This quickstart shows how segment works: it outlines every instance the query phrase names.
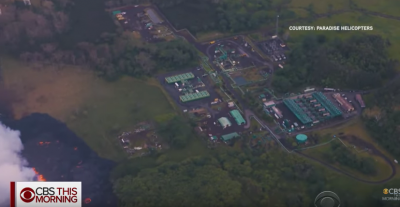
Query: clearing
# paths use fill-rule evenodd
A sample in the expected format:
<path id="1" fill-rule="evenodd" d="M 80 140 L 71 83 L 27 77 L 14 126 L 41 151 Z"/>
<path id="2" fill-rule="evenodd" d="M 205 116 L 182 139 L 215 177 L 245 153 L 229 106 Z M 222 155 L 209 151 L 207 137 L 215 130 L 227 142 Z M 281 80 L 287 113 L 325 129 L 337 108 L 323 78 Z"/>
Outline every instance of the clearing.
<path id="1" fill-rule="evenodd" d="M 65 123 L 94 150 L 102 157 L 118 160 L 126 156 L 118 143 L 117 135 L 122 131 L 142 121 L 148 120 L 165 121 L 175 115 L 174 106 L 154 79 L 143 81 L 128 77 L 114 82 L 107 82 L 95 76 L 89 69 L 70 66 L 66 66 L 62 69 L 52 66 L 43 66 L 40 70 L 36 70 L 11 58 L 2 58 L 2 75 L 5 89 L 9 90 L 16 98 L 10 104 L 15 118 L 20 118 L 35 112 L 47 113 Z"/>

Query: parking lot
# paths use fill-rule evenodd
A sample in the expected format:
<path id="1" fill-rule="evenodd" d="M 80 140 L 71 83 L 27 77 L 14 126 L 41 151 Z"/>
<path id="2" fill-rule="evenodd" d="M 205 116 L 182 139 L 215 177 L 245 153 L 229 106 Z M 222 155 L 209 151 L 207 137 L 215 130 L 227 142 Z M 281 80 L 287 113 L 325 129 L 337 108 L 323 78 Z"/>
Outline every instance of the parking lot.
<path id="1" fill-rule="evenodd" d="M 213 117 L 205 119 L 199 122 L 199 127 L 201 128 L 201 132 L 207 135 L 208 136 L 213 135 L 211 136 L 216 136 L 220 138 L 223 135 L 231 133 L 236 132 L 239 134 L 247 129 L 244 128 L 245 124 L 239 125 L 237 124 L 235 120 L 229 112 L 235 109 L 236 108 L 228 108 L 226 104 L 227 103 L 222 103 L 224 106 L 220 108 L 216 114 Z M 226 118 L 230 121 L 231 125 L 231 126 L 225 128 L 219 123 L 218 119 L 222 117 Z"/>
<path id="2" fill-rule="evenodd" d="M 259 43 L 259 45 L 260 49 L 273 59 L 276 62 L 284 62 L 287 58 L 285 54 L 286 51 L 288 51 L 288 47 L 279 39 L 272 39 L 267 41 Z"/>
<path id="3" fill-rule="evenodd" d="M 189 110 L 193 108 L 201 107 L 208 108 L 210 107 L 212 102 L 215 102 L 215 99 L 221 100 L 220 96 L 213 88 L 213 84 L 208 76 L 205 76 L 206 72 L 201 67 L 198 67 L 188 70 L 173 72 L 161 75 L 157 77 L 159 81 L 164 88 L 174 100 L 177 104 L 183 110 Z M 207 97 L 200 99 L 186 102 L 182 102 L 180 98 L 181 95 L 185 95 L 185 93 L 189 93 L 190 89 L 195 94 L 197 89 L 197 91 L 202 91 L 206 90 L 209 94 L 209 97 Z M 192 73 L 195 78 L 185 81 L 185 84 L 179 81 L 177 82 L 178 86 L 174 83 L 166 83 L 166 77 L 170 77 L 176 75 L 183 74 L 186 73 Z"/>
<path id="4" fill-rule="evenodd" d="M 235 37 L 233 38 L 215 41 L 210 42 L 210 43 L 199 48 L 203 53 L 207 54 L 211 62 L 213 62 L 224 69 L 224 70 L 228 70 L 233 68 L 237 69 L 241 69 L 255 66 L 257 67 L 266 65 L 261 57 L 254 51 L 249 44 L 244 41 L 242 37 Z"/>
<path id="5" fill-rule="evenodd" d="M 157 14 L 155 10 L 151 7 L 141 6 L 137 5 L 124 8 L 113 12 L 114 17 L 118 20 L 123 29 L 132 33 L 136 38 L 140 38 L 148 42 L 154 42 L 167 41 L 175 38 L 174 34 L 167 23 L 162 19 L 161 15 Z"/>

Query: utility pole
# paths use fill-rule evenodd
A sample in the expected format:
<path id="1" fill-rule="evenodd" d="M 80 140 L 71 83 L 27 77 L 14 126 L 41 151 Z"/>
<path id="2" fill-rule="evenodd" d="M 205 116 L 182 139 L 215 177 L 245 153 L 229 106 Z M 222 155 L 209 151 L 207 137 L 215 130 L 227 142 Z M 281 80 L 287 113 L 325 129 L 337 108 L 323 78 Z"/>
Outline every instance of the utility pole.
<path id="1" fill-rule="evenodd" d="M 276 26 L 276 36 L 278 36 L 278 27 L 279 19 L 279 15 L 277 15 Z"/>

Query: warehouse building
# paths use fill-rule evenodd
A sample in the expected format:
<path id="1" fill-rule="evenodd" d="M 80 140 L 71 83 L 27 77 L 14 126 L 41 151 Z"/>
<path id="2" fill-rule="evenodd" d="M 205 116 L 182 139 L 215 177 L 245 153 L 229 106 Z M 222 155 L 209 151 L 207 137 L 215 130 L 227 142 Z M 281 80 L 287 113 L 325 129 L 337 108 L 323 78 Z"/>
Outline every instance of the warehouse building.
<path id="1" fill-rule="evenodd" d="M 164 80 L 168 83 L 175 83 L 186 80 L 193 79 L 195 77 L 193 73 L 189 72 L 190 73 L 186 73 L 172 76 L 164 78 L 166 79 Z"/>
<path id="2" fill-rule="evenodd" d="M 325 95 L 320 92 L 317 92 L 312 94 L 312 96 L 320 103 L 321 103 L 324 108 L 326 108 L 332 118 L 335 117 L 342 115 L 342 112 L 330 101 L 328 99 Z"/>
<path id="3" fill-rule="evenodd" d="M 231 111 L 230 112 L 230 113 L 234 118 L 238 125 L 241 125 L 246 123 L 246 122 L 238 110 L 233 110 Z"/>
<path id="4" fill-rule="evenodd" d="M 354 107 L 346 100 L 338 93 L 334 93 L 336 94 L 331 95 L 335 98 L 345 111 L 349 112 L 354 111 Z"/>
<path id="5" fill-rule="evenodd" d="M 193 101 L 209 97 L 210 96 L 209 92 L 205 90 L 206 91 L 200 91 L 196 93 L 194 93 L 182 95 L 180 97 L 181 102 L 186 102 Z"/>
<path id="6" fill-rule="evenodd" d="M 232 125 L 228 118 L 224 117 L 222 117 L 218 119 L 219 124 L 220 123 L 223 128 L 226 128 L 232 126 Z"/>
<path id="7" fill-rule="evenodd" d="M 312 123 L 313 120 L 306 114 L 304 110 L 297 105 L 294 100 L 290 99 L 284 99 L 283 101 L 284 103 L 289 109 L 303 124 L 308 124 Z"/>
<path id="8" fill-rule="evenodd" d="M 223 135 L 221 137 L 224 142 L 234 139 L 233 138 L 241 137 L 240 136 L 238 133 L 234 132 L 229 134 Z"/>
<path id="9" fill-rule="evenodd" d="M 267 101 L 269 102 L 264 102 L 264 106 L 265 110 L 266 108 L 270 108 L 276 105 L 277 104 L 273 101 Z"/>

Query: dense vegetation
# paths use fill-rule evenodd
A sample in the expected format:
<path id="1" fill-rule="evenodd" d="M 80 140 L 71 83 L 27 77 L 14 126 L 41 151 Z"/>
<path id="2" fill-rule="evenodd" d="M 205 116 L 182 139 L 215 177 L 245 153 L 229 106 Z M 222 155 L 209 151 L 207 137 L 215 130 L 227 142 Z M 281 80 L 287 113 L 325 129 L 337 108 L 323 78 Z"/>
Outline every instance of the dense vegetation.
<path id="1" fill-rule="evenodd" d="M 276 206 L 280 203 L 287 206 L 303 206 L 312 202 L 310 195 L 314 195 L 324 189 L 325 184 L 324 178 L 319 171 L 298 157 L 290 155 L 275 149 L 267 153 L 244 150 L 220 149 L 207 156 L 193 157 L 177 163 L 173 162 L 162 163 L 156 167 L 144 168 L 139 172 L 133 168 L 134 175 L 125 168 L 120 168 L 115 186 L 115 190 L 122 202 L 122 206 L 164 206 L 165 204 L 183 206 L 247 206 L 251 204 L 259 205 Z M 288 184 L 297 182 L 296 188 Z M 280 192 L 290 192 L 285 195 Z M 307 182 L 305 186 L 299 184 Z M 157 158 L 162 159 L 163 155 Z"/>
<path id="2" fill-rule="evenodd" d="M 278 8 L 271 0 L 248 0 L 244 1 L 240 0 L 182 0 L 175 1 L 153 0 L 160 8 L 170 21 L 179 29 L 188 28 L 192 33 L 203 32 L 213 30 L 225 32 L 231 32 L 246 31 L 259 28 L 261 26 L 275 21 Z M 281 10 L 279 13 L 281 19 L 293 18 L 295 17 L 295 13 L 288 10 Z"/>
<path id="3" fill-rule="evenodd" d="M 90 65 L 97 70 L 98 74 L 109 79 L 115 79 L 121 75 L 142 76 L 153 74 L 159 70 L 173 70 L 182 69 L 192 64 L 197 58 L 197 52 L 194 47 L 181 40 L 154 44 L 148 44 L 136 39 L 129 33 L 115 31 L 115 26 L 108 14 L 104 10 L 104 2 L 95 0 L 75 2 L 71 0 L 56 1 L 52 0 L 42 0 L 40 6 L 30 9 L 23 6 L 11 5 L 2 10 L 3 14 L 0 23 L 0 47 L 18 56 L 23 60 L 39 68 L 48 63 L 61 65 L 66 64 L 83 64 Z M 93 22 L 102 22 L 102 24 L 93 24 Z"/>
<path id="4" fill-rule="evenodd" d="M 391 43 L 379 36 L 371 35 L 354 36 L 345 40 L 329 40 L 324 36 L 309 35 L 304 38 L 302 43 L 295 46 L 289 54 L 288 65 L 283 69 L 278 71 L 273 81 L 273 86 L 280 92 L 287 92 L 295 88 L 311 85 L 315 85 L 325 87 L 333 87 L 359 89 L 371 89 L 381 86 L 384 80 L 391 78 L 395 73 L 397 62 L 388 58 L 387 48 Z"/>
<path id="5" fill-rule="evenodd" d="M 336 142 L 333 142 L 329 145 L 331 146 L 331 150 L 330 151 L 324 152 L 324 158 L 328 160 L 329 162 L 333 164 L 338 163 L 342 165 L 353 169 L 361 172 L 365 174 L 372 175 L 376 174 L 375 164 L 373 159 L 371 158 L 360 158 L 355 155 L 352 151 L 340 143 Z"/>
<path id="6" fill-rule="evenodd" d="M 397 79 L 391 84 L 373 93 L 369 99 L 371 100 L 370 104 L 371 104 L 370 108 L 379 107 L 380 111 L 376 116 L 364 116 L 365 123 L 372 134 L 376 139 L 376 141 L 386 148 L 390 152 L 395 156 L 398 157 L 400 156 L 400 112 L 399 108 L 400 104 L 400 81 Z"/>

